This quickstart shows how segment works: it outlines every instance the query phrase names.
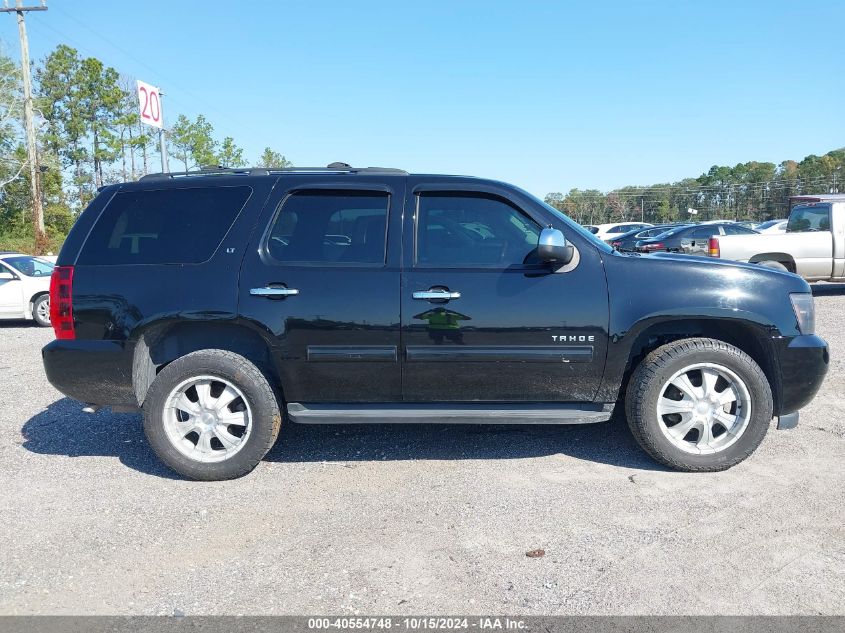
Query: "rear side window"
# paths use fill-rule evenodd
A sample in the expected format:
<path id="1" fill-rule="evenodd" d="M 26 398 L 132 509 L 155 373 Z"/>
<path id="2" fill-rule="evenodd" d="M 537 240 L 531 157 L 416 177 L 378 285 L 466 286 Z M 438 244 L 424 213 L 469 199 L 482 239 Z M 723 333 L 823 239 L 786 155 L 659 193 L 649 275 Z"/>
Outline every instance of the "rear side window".
<path id="1" fill-rule="evenodd" d="M 800 205 L 793 208 L 789 217 L 786 232 L 801 232 L 830 231 L 830 205 L 799 206 Z"/>
<path id="2" fill-rule="evenodd" d="M 693 230 L 689 236 L 695 239 L 709 238 L 715 235 L 720 235 L 719 226 L 707 226 L 705 227 L 700 227 Z"/>
<path id="3" fill-rule="evenodd" d="M 724 226 L 724 230 L 727 235 L 740 235 L 755 234 L 756 231 L 740 225 L 728 225 Z"/>
<path id="4" fill-rule="evenodd" d="M 122 192 L 115 195 L 100 215 L 81 252 L 78 263 L 118 265 L 131 264 L 191 264 L 204 262 L 213 255 L 251 194 L 252 188 L 245 186 L 231 187 L 203 187 Z"/>
<path id="5" fill-rule="evenodd" d="M 314 190 L 294 192 L 285 199 L 275 219 L 266 243 L 267 253 L 276 261 L 289 264 L 340 265 L 383 265 L 385 260 L 387 220 L 390 195 L 381 192 L 340 190 L 336 191 Z"/>

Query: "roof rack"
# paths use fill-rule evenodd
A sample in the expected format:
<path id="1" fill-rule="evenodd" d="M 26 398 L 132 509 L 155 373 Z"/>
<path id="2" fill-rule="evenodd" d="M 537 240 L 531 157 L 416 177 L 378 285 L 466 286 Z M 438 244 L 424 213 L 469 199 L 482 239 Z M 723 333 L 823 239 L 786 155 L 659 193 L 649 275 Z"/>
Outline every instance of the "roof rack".
<path id="1" fill-rule="evenodd" d="M 273 167 L 251 168 L 228 168 L 217 166 L 204 167 L 198 170 L 158 173 L 149 174 L 141 177 L 138 181 L 166 180 L 175 178 L 222 175 L 235 176 L 264 176 L 291 173 L 338 173 L 361 174 L 379 174 L 408 175 L 407 171 L 394 168 L 370 167 L 353 167 L 345 163 L 334 162 L 325 167 L 287 167 L 279 168 Z"/>

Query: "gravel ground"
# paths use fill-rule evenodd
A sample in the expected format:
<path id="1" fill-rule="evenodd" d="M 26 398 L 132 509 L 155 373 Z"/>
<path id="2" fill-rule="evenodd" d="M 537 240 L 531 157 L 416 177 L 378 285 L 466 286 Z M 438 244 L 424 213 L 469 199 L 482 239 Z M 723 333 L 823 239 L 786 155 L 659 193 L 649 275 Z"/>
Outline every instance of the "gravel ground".
<path id="1" fill-rule="evenodd" d="M 144 441 L 138 414 L 82 414 L 80 404 L 64 398 L 45 381 L 39 351 L 53 333 L 19 323 L 0 326 L 0 614 L 308 614 L 312 613 L 705 614 L 845 614 L 845 424 L 845 336 L 842 329 L 845 285 L 817 285 L 818 329 L 831 345 L 832 367 L 818 397 L 804 410 L 798 429 L 771 433 L 750 460 L 720 474 L 680 474 L 660 468 L 637 448 L 622 421 L 588 427 L 405 427 L 401 426 L 283 427 L 279 442 L 254 473 L 234 482 L 196 483 L 177 479 L 159 464 Z M 530 559 L 525 552 L 540 548 L 546 556 Z"/>

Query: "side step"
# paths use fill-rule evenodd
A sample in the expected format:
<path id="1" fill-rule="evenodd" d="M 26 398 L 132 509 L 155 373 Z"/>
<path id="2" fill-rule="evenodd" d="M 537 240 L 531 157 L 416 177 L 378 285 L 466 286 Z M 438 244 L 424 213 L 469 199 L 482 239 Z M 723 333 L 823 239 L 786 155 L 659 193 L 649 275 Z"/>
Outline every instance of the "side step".
<path id="1" fill-rule="evenodd" d="M 379 404 L 314 404 L 288 403 L 287 410 L 290 420 L 297 423 L 314 424 L 420 423 L 433 424 L 585 424 L 608 421 L 611 415 L 614 404 L 562 404 L 558 403 L 524 404 L 475 403 L 469 404 L 405 404 L 401 403 Z"/>

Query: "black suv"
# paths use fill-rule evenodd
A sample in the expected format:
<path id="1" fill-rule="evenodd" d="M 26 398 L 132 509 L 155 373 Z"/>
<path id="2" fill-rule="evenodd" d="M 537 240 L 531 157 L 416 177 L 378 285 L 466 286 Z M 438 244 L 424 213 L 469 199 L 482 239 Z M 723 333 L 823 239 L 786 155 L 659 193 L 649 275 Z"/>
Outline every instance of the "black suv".
<path id="1" fill-rule="evenodd" d="M 760 443 L 776 415 L 781 427 L 797 424 L 797 413 L 815 394 L 828 368 L 828 345 L 814 334 L 814 307 L 808 284 L 797 276 L 755 266 L 671 255 L 640 256 L 618 253 L 561 213 L 514 186 L 487 180 L 334 164 L 326 168 L 228 170 L 148 176 L 137 182 L 105 187 L 76 222 L 60 254 L 51 287 L 51 316 L 57 339 L 42 350 L 47 376 L 60 391 L 89 405 L 143 409 L 146 436 L 159 457 L 178 473 L 195 479 L 227 479 L 247 474 L 273 445 L 283 421 L 303 423 L 351 422 L 569 424 L 607 421 L 619 401 L 636 439 L 654 458 L 676 469 L 699 471 L 723 470 L 746 458 Z"/>

